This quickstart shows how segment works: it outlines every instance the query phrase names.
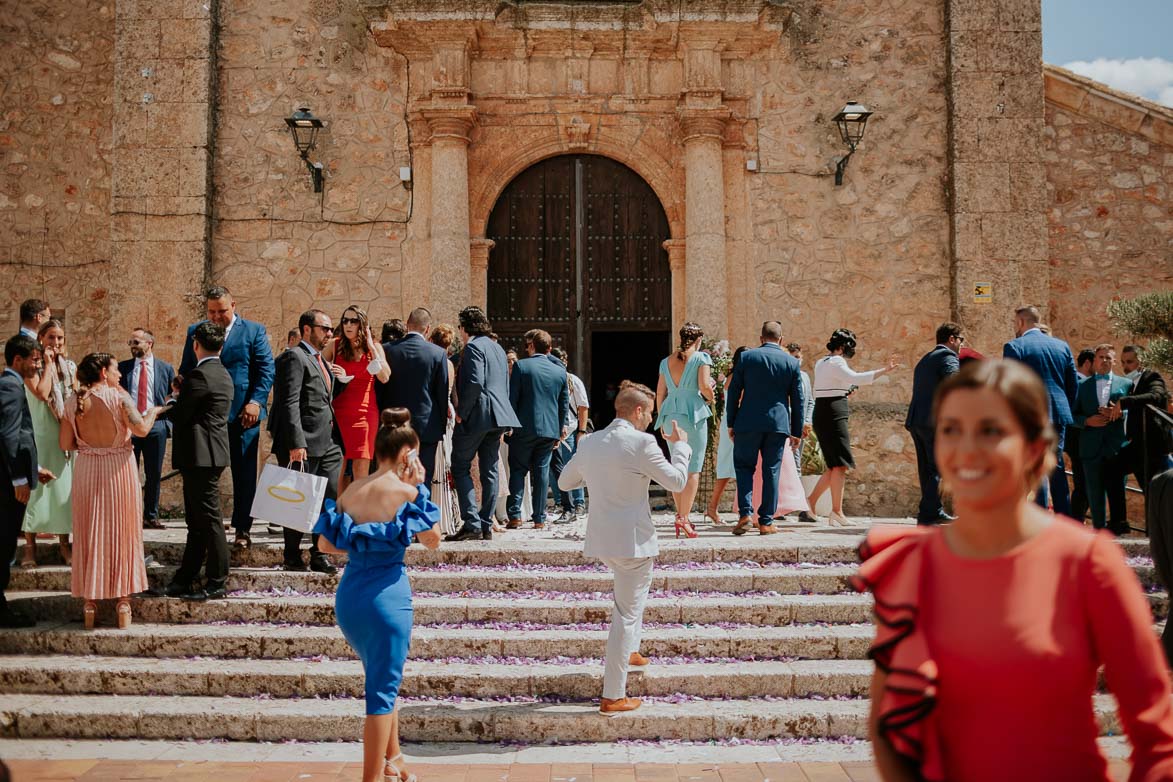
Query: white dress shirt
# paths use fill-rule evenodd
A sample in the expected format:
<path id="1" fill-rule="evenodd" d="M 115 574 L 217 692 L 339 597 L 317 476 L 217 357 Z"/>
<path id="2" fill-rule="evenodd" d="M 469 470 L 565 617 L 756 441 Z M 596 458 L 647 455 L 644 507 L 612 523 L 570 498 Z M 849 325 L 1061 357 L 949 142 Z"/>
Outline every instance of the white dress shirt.
<path id="1" fill-rule="evenodd" d="M 27 336 L 35 340 L 38 338 L 37 331 L 21 326 L 19 330 L 20 334 Z"/>
<path id="2" fill-rule="evenodd" d="M 132 370 L 129 385 L 129 391 L 137 409 L 138 401 L 139 378 L 145 361 L 146 369 L 148 374 L 147 403 L 149 409 L 152 405 L 154 372 L 154 368 L 153 353 L 142 359 L 134 358 L 134 366 Z"/>
<path id="3" fill-rule="evenodd" d="M 591 512 L 588 517 L 584 555 L 596 558 L 643 558 L 658 555 L 658 541 L 650 510 L 648 488 L 652 479 L 672 493 L 681 491 L 687 480 L 691 448 L 686 444 L 674 444 L 671 463 L 665 459 L 652 434 L 637 431 L 631 423 L 622 418 L 617 418 L 603 430 L 581 438 L 576 453 L 564 467 L 558 483 L 560 489 L 568 491 L 586 486 L 591 494 Z"/>
<path id="4" fill-rule="evenodd" d="M 877 371 L 858 372 L 852 371 L 842 355 L 831 355 L 823 358 L 816 362 L 814 369 L 814 398 L 831 398 L 845 396 L 853 385 L 858 386 L 871 384 L 875 380 Z"/>
<path id="5" fill-rule="evenodd" d="M 224 344 L 226 344 L 228 340 L 230 334 L 239 317 L 234 314 L 228 325 L 225 330 L 224 339 Z"/>
<path id="6" fill-rule="evenodd" d="M 1095 380 L 1096 384 L 1097 395 L 1099 406 L 1104 407 L 1108 406 L 1110 402 L 1111 384 L 1112 377 L 1110 374 L 1102 377 L 1096 376 Z"/>
<path id="7" fill-rule="evenodd" d="M 569 406 L 566 423 L 572 432 L 578 428 L 578 411 L 581 406 L 589 409 L 589 398 L 583 382 L 577 375 L 568 372 L 569 400 Z"/>

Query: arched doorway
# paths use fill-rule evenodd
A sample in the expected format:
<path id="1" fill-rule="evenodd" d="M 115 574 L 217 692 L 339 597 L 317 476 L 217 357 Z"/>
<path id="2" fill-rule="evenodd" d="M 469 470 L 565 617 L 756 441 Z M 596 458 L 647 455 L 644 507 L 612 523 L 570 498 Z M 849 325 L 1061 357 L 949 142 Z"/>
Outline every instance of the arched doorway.
<path id="1" fill-rule="evenodd" d="M 523 171 L 503 191 L 490 214 L 485 235 L 496 243 L 489 257 L 486 291 L 489 317 L 505 346 L 521 348 L 521 336 L 531 328 L 545 329 L 570 355 L 570 368 L 582 377 L 591 393 L 595 425 L 608 421 L 614 413 L 609 401 L 621 379 L 633 379 L 655 387 L 658 362 L 670 347 L 671 309 L 671 271 L 663 242 L 670 237 L 668 219 L 652 188 L 633 170 L 611 159 L 594 155 L 568 155 L 549 158 Z"/>

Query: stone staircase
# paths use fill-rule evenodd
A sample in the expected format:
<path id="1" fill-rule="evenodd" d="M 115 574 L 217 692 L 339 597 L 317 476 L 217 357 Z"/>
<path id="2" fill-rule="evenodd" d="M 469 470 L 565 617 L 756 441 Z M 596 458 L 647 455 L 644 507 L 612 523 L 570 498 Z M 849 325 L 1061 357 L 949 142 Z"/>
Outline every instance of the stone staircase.
<path id="1" fill-rule="evenodd" d="M 850 740 L 865 738 L 871 664 L 864 657 L 872 635 L 870 597 L 847 591 L 862 525 L 846 531 L 786 523 L 792 534 L 735 538 L 726 531 L 703 529 L 698 540 L 672 540 L 670 517 L 663 517 L 662 549 L 646 614 L 642 650 L 654 660 L 648 671 L 629 678 L 629 693 L 648 699 L 639 711 L 610 720 L 596 713 L 610 604 L 608 572 L 581 555 L 580 528 L 570 525 L 542 533 L 522 529 L 488 543 L 446 544 L 436 553 L 413 547 L 409 557 L 415 600 L 415 631 L 401 695 L 401 734 L 405 741 L 538 743 L 648 740 L 733 741 Z M 80 602 L 69 596 L 69 569 L 52 565 L 14 573 L 9 599 L 42 620 L 36 628 L 0 634 L 0 736 L 12 738 L 228 739 L 242 741 L 356 741 L 363 731 L 362 669 L 334 623 L 333 594 L 339 577 L 280 571 L 280 545 L 264 535 L 234 563 L 227 600 L 193 603 L 164 599 L 135 600 L 135 624 L 125 632 L 114 628 L 112 606 L 103 606 L 96 631 L 80 626 Z M 182 528 L 173 522 L 166 532 L 148 534 L 152 583 L 166 584 L 182 551 Z M 1167 597 L 1154 589 L 1146 539 L 1122 541 L 1162 620 L 1167 612 Z M 1103 732 L 1119 733 L 1111 695 L 1095 698 Z M 55 545 L 39 549 L 40 561 L 53 561 Z"/>

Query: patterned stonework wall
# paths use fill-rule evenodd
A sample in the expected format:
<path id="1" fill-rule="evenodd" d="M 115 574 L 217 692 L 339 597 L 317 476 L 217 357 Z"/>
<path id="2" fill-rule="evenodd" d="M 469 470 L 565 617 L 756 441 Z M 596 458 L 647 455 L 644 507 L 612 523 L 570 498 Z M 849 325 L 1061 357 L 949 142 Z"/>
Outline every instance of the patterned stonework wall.
<path id="1" fill-rule="evenodd" d="M 109 297 L 114 284 L 110 277 L 111 239 L 109 220 L 113 138 L 111 101 L 114 76 L 114 3 L 31 1 L 6 4 L 0 23 L 0 38 L 4 43 L 4 55 L 0 60 L 0 80 L 4 94 L 0 117 L 0 272 L 4 280 L 0 302 L 5 335 L 16 332 L 19 302 L 28 297 L 47 298 L 55 311 L 64 311 L 69 353 L 76 358 L 106 343 Z"/>
<path id="2" fill-rule="evenodd" d="M 1173 209 L 1169 206 L 1173 176 L 1173 110 L 1151 114 L 1142 106 L 1088 90 L 1064 78 L 1048 76 L 1047 126 L 1044 143 L 1050 209 L 1051 317 L 1056 334 L 1069 341 L 1074 350 L 1107 341 L 1122 344 L 1126 337 L 1112 332 L 1105 315 L 1106 304 L 1113 299 L 1173 288 Z"/>
<path id="3" fill-rule="evenodd" d="M 266 324 L 275 345 L 282 344 L 285 331 L 296 324 L 297 315 L 312 305 L 325 309 L 336 320 L 349 303 L 364 306 L 376 322 L 399 316 L 420 300 L 402 290 L 403 247 L 408 234 L 405 222 L 411 210 L 410 194 L 400 185 L 399 166 L 408 166 L 408 141 L 403 102 L 407 75 L 403 59 L 374 44 L 354 2 L 302 0 L 276 4 L 262 0 L 222 0 L 220 10 L 219 87 L 214 168 L 216 221 L 212 239 L 212 278 L 233 290 L 243 315 Z M 282 120 L 304 104 L 327 124 L 311 157 L 326 168 L 325 193 L 313 194 L 309 175 Z"/>

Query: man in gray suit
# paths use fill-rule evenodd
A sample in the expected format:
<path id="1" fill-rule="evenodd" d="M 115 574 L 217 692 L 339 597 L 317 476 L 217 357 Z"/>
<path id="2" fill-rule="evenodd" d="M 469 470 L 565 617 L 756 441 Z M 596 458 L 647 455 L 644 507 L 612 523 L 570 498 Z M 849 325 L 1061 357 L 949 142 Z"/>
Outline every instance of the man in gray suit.
<path id="1" fill-rule="evenodd" d="M 507 430 L 521 426 L 509 400 L 509 368 L 505 352 L 490 336 L 491 326 L 483 310 L 471 305 L 460 312 L 458 318 L 464 344 L 456 377 L 456 422 L 454 430 L 451 469 L 463 523 L 461 529 L 445 538 L 450 542 L 477 539 L 491 540 L 492 517 L 496 503 L 501 439 Z M 481 487 L 481 506 L 477 509 L 475 491 L 471 476 L 471 465 L 474 457 L 478 459 Z"/>
<path id="2" fill-rule="evenodd" d="M 564 468 L 558 482 L 563 492 L 586 486 L 592 498 L 584 550 L 586 556 L 600 559 L 614 574 L 612 622 L 606 647 L 604 682 L 599 712 L 611 715 L 640 708 L 641 700 L 626 697 L 626 680 L 630 668 L 647 666 L 647 659 L 638 653 L 644 607 L 651 582 L 653 559 L 658 553 L 658 540 L 648 501 L 648 486 L 652 479 L 672 493 L 681 491 L 688 478 L 688 465 L 691 453 L 686 434 L 674 424 L 672 432 L 664 434 L 667 441 L 677 443 L 671 450 L 671 464 L 665 459 L 653 436 L 645 431 L 651 422 L 656 396 L 648 387 L 625 380 L 615 400 L 616 418 L 602 431 L 580 438 L 577 451 Z"/>
<path id="3" fill-rule="evenodd" d="M 302 314 L 299 319 L 300 344 L 283 352 L 277 357 L 272 406 L 268 428 L 273 437 L 273 452 L 282 466 L 299 463 L 307 473 L 327 478 L 326 499 L 336 499 L 339 478 L 343 463 L 343 455 L 340 445 L 341 439 L 331 402 L 346 386 L 338 379 L 342 374 L 340 368 L 324 360 L 320 352 L 333 335 L 332 319 L 324 311 L 313 309 Z M 306 571 L 299 549 L 303 533 L 286 527 L 284 531 L 285 542 L 284 569 L 292 571 Z M 333 574 L 337 570 L 327 556 L 319 551 L 315 533 L 310 550 L 310 570 Z"/>

